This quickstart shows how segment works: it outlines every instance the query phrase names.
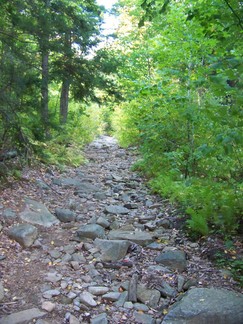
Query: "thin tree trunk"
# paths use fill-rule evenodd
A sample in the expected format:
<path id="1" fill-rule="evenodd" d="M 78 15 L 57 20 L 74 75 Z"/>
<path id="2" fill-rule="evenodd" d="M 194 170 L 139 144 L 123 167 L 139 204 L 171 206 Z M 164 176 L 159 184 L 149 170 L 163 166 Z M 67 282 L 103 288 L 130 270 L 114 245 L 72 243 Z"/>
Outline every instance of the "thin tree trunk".
<path id="1" fill-rule="evenodd" d="M 69 96 L 70 81 L 68 79 L 64 79 L 62 83 L 61 95 L 60 102 L 60 122 L 61 124 L 65 124 L 67 121 L 68 112 Z"/>
<path id="2" fill-rule="evenodd" d="M 49 133 L 49 111 L 48 107 L 49 97 L 48 87 L 49 77 L 49 55 L 48 51 L 43 51 L 42 54 L 42 74 L 41 93 L 41 111 L 42 121 L 44 125 L 46 133 L 46 137 Z"/>
<path id="3" fill-rule="evenodd" d="M 72 52 L 71 47 L 71 31 L 69 31 L 65 33 L 65 38 L 64 45 L 65 43 L 64 53 L 65 51 L 64 59 L 66 66 L 64 66 L 64 74 L 62 82 L 61 96 L 60 101 L 60 122 L 61 124 L 65 124 L 67 122 L 68 112 L 69 97 L 70 81 L 69 72 L 68 70 L 69 62 L 71 58 L 70 56 Z"/>

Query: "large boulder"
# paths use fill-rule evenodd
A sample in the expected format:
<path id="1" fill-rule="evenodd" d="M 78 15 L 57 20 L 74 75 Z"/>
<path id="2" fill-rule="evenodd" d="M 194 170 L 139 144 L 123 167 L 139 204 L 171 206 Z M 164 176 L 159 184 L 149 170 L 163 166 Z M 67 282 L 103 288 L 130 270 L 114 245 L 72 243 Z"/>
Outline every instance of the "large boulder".
<path id="1" fill-rule="evenodd" d="M 101 260 L 104 261 L 116 261 L 121 259 L 124 258 L 131 243 L 129 241 L 121 240 L 104 240 L 96 238 L 94 242 L 96 246 L 101 252 Z"/>
<path id="2" fill-rule="evenodd" d="M 18 225 L 11 227 L 8 233 L 8 236 L 12 239 L 18 242 L 21 246 L 25 247 L 29 247 L 33 244 L 36 239 L 38 235 L 38 231 L 36 227 L 32 225 L 28 224 L 21 224 L 19 225 Z"/>
<path id="3" fill-rule="evenodd" d="M 233 292 L 225 289 L 209 288 L 193 288 L 187 292 L 183 298 L 172 306 L 162 322 L 162 324 L 217 324 L 236 324 L 243 323 L 243 294 Z"/>
<path id="4" fill-rule="evenodd" d="M 25 210 L 21 213 L 20 214 L 20 218 L 25 221 L 29 223 L 34 224 L 41 225 L 45 227 L 51 227 L 51 226 L 59 223 L 59 220 L 53 215 L 50 212 L 46 207 L 46 206 L 41 203 L 31 199 L 28 198 L 25 200 L 26 204 Z"/>
<path id="5" fill-rule="evenodd" d="M 46 312 L 41 311 L 37 308 L 31 308 L 33 309 L 29 309 L 22 311 L 18 312 L 7 315 L 0 318 L 0 323 L 3 324 L 18 324 L 29 323 L 36 319 L 44 317 L 46 314 Z"/>

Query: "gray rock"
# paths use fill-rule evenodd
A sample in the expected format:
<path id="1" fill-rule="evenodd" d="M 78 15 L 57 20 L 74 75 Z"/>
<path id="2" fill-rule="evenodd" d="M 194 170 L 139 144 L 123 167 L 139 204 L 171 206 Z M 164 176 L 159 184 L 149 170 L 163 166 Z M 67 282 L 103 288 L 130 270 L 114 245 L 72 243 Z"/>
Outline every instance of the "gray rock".
<path id="1" fill-rule="evenodd" d="M 122 206 L 116 205 L 110 205 L 105 207 L 105 212 L 109 214 L 128 214 L 130 212 L 129 209 L 126 208 Z"/>
<path id="2" fill-rule="evenodd" d="M 68 222 L 75 221 L 76 217 L 76 214 L 72 211 L 68 209 L 56 208 L 55 211 L 56 217 L 62 222 Z"/>
<path id="3" fill-rule="evenodd" d="M 80 322 L 74 315 L 70 314 L 69 320 L 69 324 L 80 324 Z"/>
<path id="4" fill-rule="evenodd" d="M 171 298 L 176 296 L 177 292 L 176 290 L 169 285 L 166 281 L 162 281 L 161 286 L 157 288 L 160 292 L 162 297 L 171 297 Z"/>
<path id="5" fill-rule="evenodd" d="M 166 247 L 162 252 L 162 253 L 155 258 L 155 261 L 158 263 L 162 264 L 171 268 L 172 269 L 182 272 L 187 269 L 186 268 L 187 264 L 185 252 L 183 251 L 181 251 L 171 247 Z"/>
<path id="6" fill-rule="evenodd" d="M 34 200 L 30 199 L 26 199 L 26 205 L 25 210 L 21 213 L 20 214 L 20 218 L 28 223 L 41 225 L 45 227 L 49 227 L 51 226 L 59 223 L 59 220 L 53 215 L 48 210 L 45 205 Z"/>
<path id="7" fill-rule="evenodd" d="M 155 322 L 155 321 L 151 315 L 145 314 L 135 311 L 134 313 L 134 317 L 137 323 L 144 324 L 154 324 Z"/>
<path id="8" fill-rule="evenodd" d="M 187 292 L 181 300 L 177 302 L 169 309 L 169 313 L 167 314 L 161 324 L 199 324 L 236 324 L 243 323 L 243 294 L 233 292 L 225 289 L 207 288 L 193 288 Z"/>
<path id="9" fill-rule="evenodd" d="M 46 183 L 41 180 L 37 179 L 36 181 L 36 185 L 40 188 L 44 190 L 50 190 L 51 189 Z"/>
<path id="10" fill-rule="evenodd" d="M 79 238 L 89 238 L 94 239 L 98 237 L 98 238 L 102 238 L 105 236 L 105 232 L 103 227 L 97 224 L 89 224 L 82 226 L 77 230 L 77 234 Z"/>
<path id="11" fill-rule="evenodd" d="M 62 279 L 62 275 L 57 273 L 58 272 L 50 272 L 49 274 L 48 272 L 45 278 L 46 281 L 50 282 L 55 283 L 61 280 Z"/>
<path id="12" fill-rule="evenodd" d="M 140 245 L 145 246 L 153 242 L 152 236 L 148 232 L 136 231 L 132 231 L 112 230 L 109 234 L 108 236 L 110 240 L 124 240 L 131 241 L 135 243 Z"/>
<path id="13" fill-rule="evenodd" d="M 88 289 L 89 292 L 93 295 L 98 296 L 106 294 L 109 290 L 109 288 L 104 286 L 90 286 Z"/>
<path id="14" fill-rule="evenodd" d="M 4 296 L 4 288 L 2 284 L 2 282 L 0 282 L 0 302 L 3 300 Z"/>
<path id="15" fill-rule="evenodd" d="M 0 323 L 3 324 L 24 324 L 29 323 L 35 319 L 41 318 L 42 317 L 46 315 L 46 312 L 41 311 L 37 308 L 31 308 L 33 309 L 29 309 L 11 314 L 10 315 L 4 316 L 0 319 Z"/>
<path id="16" fill-rule="evenodd" d="M 18 225 L 11 227 L 8 233 L 8 236 L 12 239 L 18 242 L 21 246 L 25 247 L 29 247 L 33 244 L 36 239 L 38 235 L 38 231 L 37 228 L 32 225 L 28 224 L 21 224 L 19 225 Z"/>
<path id="17" fill-rule="evenodd" d="M 150 289 L 146 288 L 146 286 L 139 284 L 137 288 L 137 300 L 149 306 L 150 307 L 155 308 L 157 307 L 161 296 L 159 291 L 155 289 Z"/>
<path id="18" fill-rule="evenodd" d="M 117 301 L 119 298 L 121 294 L 122 293 L 116 292 L 112 292 L 108 293 L 102 296 L 103 299 L 110 301 Z"/>
<path id="19" fill-rule="evenodd" d="M 146 312 L 149 311 L 149 307 L 144 304 L 140 303 L 134 303 L 134 309 L 140 311 Z"/>
<path id="20" fill-rule="evenodd" d="M 93 324 L 108 324 L 107 316 L 106 313 L 101 313 L 103 314 L 100 314 L 97 316 L 91 319 L 90 323 Z"/>
<path id="21" fill-rule="evenodd" d="M 46 299 L 49 299 L 55 296 L 56 296 L 60 295 L 60 291 L 56 289 L 50 289 L 52 290 L 48 290 L 43 293 L 43 297 Z"/>
<path id="22" fill-rule="evenodd" d="M 98 249 L 99 248 L 101 252 L 102 253 L 100 257 L 102 261 L 116 261 L 121 259 L 124 258 L 131 243 L 129 241 L 123 240 L 102 240 L 97 238 L 94 242 L 94 243 Z"/>
<path id="23" fill-rule="evenodd" d="M 10 208 L 6 208 L 3 212 L 3 217 L 7 219 L 13 219 L 17 217 L 17 213 L 16 215 L 15 211 Z"/>
<path id="24" fill-rule="evenodd" d="M 116 302 L 115 305 L 118 307 L 123 307 L 124 303 L 128 300 L 128 291 L 125 291 L 121 293 L 119 298 Z"/>
<path id="25" fill-rule="evenodd" d="M 80 302 L 87 306 L 89 306 L 93 307 L 97 306 L 97 304 L 95 300 L 94 299 L 92 294 L 86 291 L 82 292 L 79 296 Z"/>
<path id="26" fill-rule="evenodd" d="M 97 224 L 105 228 L 109 228 L 110 227 L 110 223 L 107 219 L 103 217 L 99 217 L 96 222 Z"/>
<path id="27" fill-rule="evenodd" d="M 56 305 L 56 304 L 49 301 L 45 301 L 41 304 L 43 305 L 41 306 L 43 310 L 48 311 L 46 312 L 51 312 L 55 309 Z"/>

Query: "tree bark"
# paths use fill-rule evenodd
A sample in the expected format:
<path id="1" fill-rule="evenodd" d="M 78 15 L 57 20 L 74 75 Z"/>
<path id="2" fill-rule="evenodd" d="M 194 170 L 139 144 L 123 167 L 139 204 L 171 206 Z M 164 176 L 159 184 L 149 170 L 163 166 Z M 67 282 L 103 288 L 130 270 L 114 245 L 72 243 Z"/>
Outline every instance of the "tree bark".
<path id="1" fill-rule="evenodd" d="M 68 112 L 69 96 L 70 81 L 68 79 L 64 79 L 62 83 L 61 95 L 60 102 L 60 122 L 61 124 L 65 124 L 67 121 Z"/>
<path id="2" fill-rule="evenodd" d="M 44 125 L 46 134 L 47 137 L 49 133 L 48 128 L 49 130 L 49 110 L 48 106 L 49 98 L 48 86 L 49 78 L 49 52 L 47 51 L 42 51 L 42 73 L 41 92 L 41 113 L 42 121 Z"/>

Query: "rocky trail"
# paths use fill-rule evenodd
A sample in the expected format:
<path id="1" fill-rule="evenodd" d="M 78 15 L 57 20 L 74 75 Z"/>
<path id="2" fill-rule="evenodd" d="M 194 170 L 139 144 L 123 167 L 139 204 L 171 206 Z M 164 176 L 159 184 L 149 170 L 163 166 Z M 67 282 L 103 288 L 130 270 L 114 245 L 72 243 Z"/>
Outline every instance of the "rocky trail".
<path id="1" fill-rule="evenodd" d="M 194 243 L 182 233 L 179 212 L 168 201 L 150 193 L 145 182 L 140 175 L 129 170 L 136 158 L 135 149 L 123 150 L 112 137 L 102 136 L 85 148 L 87 163 L 77 168 L 68 168 L 61 172 L 53 167 L 26 171 L 22 179 L 1 191 L 0 206 L 1 233 L 0 248 L 0 324 L 22 324 L 26 323 L 47 324 L 75 324 L 82 323 L 103 324 L 107 323 L 180 324 L 184 323 L 231 324 L 243 323 L 243 297 L 238 283 L 234 281 L 227 271 L 215 267 L 209 259 L 208 248 L 217 246 L 218 242 L 208 238 Z M 242 246 L 238 247 L 242 254 Z"/>

